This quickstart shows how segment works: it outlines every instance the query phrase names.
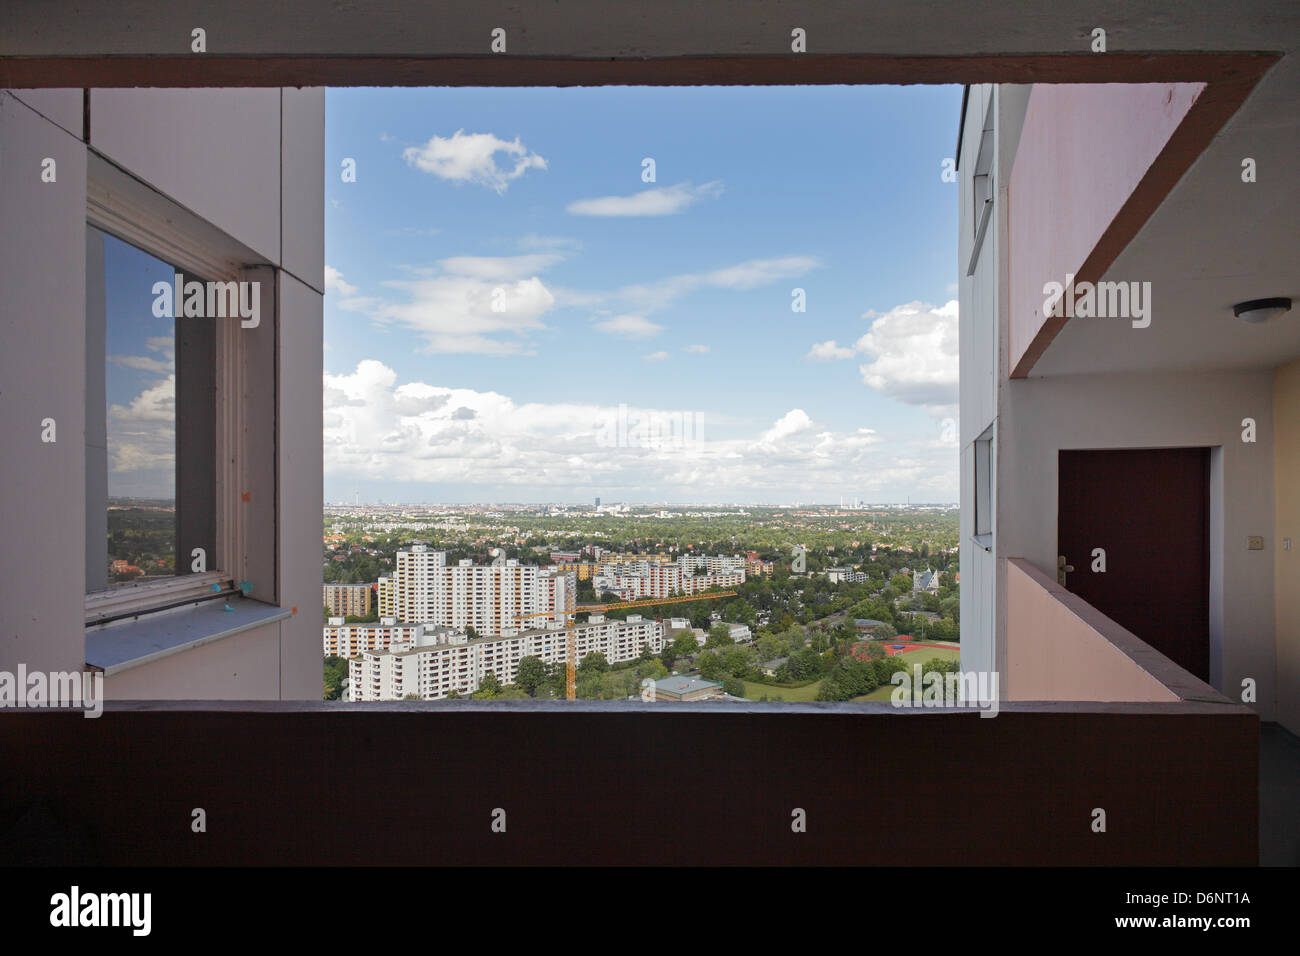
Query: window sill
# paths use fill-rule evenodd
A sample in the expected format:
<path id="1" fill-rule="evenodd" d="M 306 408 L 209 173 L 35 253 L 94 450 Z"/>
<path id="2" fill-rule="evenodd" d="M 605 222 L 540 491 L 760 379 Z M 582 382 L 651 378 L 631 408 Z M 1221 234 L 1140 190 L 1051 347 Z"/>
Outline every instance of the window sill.
<path id="1" fill-rule="evenodd" d="M 226 638 L 253 628 L 287 619 L 292 615 L 289 610 L 249 599 L 233 598 L 227 602 L 218 600 L 172 612 L 153 615 L 86 633 L 86 662 L 88 667 L 102 672 L 107 676 Z M 233 610 L 224 610 L 227 603 Z"/>

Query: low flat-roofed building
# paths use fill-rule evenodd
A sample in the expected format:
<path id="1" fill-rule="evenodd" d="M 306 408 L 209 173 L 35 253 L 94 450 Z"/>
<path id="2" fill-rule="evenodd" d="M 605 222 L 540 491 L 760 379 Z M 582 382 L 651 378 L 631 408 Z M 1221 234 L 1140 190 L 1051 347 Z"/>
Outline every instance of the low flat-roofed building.
<path id="1" fill-rule="evenodd" d="M 724 693 L 721 683 L 706 680 L 696 675 L 677 675 L 655 680 L 653 685 L 655 700 L 678 701 L 690 701 L 716 698 Z"/>

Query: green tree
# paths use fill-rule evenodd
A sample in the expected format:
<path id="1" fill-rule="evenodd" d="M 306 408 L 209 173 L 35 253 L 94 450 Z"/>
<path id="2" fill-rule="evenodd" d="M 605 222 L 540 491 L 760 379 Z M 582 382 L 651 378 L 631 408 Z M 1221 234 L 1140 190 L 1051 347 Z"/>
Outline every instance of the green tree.
<path id="1" fill-rule="evenodd" d="M 535 696 L 538 690 L 545 682 L 547 678 L 547 668 L 537 656 L 527 656 L 521 658 L 517 667 L 516 684 L 520 687 L 530 696 Z"/>
<path id="2" fill-rule="evenodd" d="M 695 654 L 699 649 L 699 644 L 692 631 L 685 631 L 676 637 L 671 646 L 674 659 L 691 656 Z"/>
<path id="3" fill-rule="evenodd" d="M 657 659 L 651 658 L 650 660 L 638 664 L 636 668 L 636 673 L 639 678 L 648 678 L 658 680 L 669 676 L 669 669 L 662 662 Z"/>
<path id="4" fill-rule="evenodd" d="M 743 681 L 737 677 L 729 675 L 723 679 L 722 683 L 723 691 L 728 694 L 737 697 L 745 697 L 745 687 Z"/>
<path id="5" fill-rule="evenodd" d="M 502 686 L 499 681 L 494 672 L 489 671 L 480 682 L 479 689 L 471 695 L 471 699 L 496 699 L 502 697 Z"/>
<path id="6" fill-rule="evenodd" d="M 601 652 L 593 651 L 584 656 L 577 668 L 578 673 L 583 674 L 592 672 L 601 673 L 609 670 L 610 666 L 605 656 Z"/>
<path id="7" fill-rule="evenodd" d="M 705 644 L 706 648 L 724 647 L 735 644 L 730 635 L 730 629 L 722 622 L 713 625 L 709 630 Z"/>
<path id="8" fill-rule="evenodd" d="M 711 650 L 706 650 L 697 655 L 696 663 L 702 677 L 707 680 L 720 680 L 729 673 L 721 656 L 718 652 Z"/>
<path id="9" fill-rule="evenodd" d="M 349 666 L 347 660 L 339 656 L 331 655 L 324 658 L 324 666 L 323 699 L 330 700 L 337 700 L 341 699 L 342 684 L 349 674 Z"/>

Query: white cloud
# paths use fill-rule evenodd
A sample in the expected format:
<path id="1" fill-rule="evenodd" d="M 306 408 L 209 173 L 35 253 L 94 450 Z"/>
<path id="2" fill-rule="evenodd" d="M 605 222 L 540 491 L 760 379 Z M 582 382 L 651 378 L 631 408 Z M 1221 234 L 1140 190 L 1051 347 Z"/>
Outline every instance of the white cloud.
<path id="1" fill-rule="evenodd" d="M 122 367 L 158 374 L 168 374 L 174 370 L 174 360 L 170 359 L 163 361 L 145 356 L 108 355 L 108 360 Z"/>
<path id="2" fill-rule="evenodd" d="M 489 133 L 465 134 L 462 128 L 449 138 L 434 136 L 422 146 L 405 148 L 402 155 L 409 165 L 448 181 L 477 183 L 504 195 L 510 183 L 530 169 L 547 169 L 547 161 L 538 154 L 529 152 L 517 136 L 514 141 L 505 141 Z M 507 168 L 498 167 L 495 157 L 500 152 L 507 154 Z M 513 159 L 513 167 L 508 166 Z"/>
<path id="3" fill-rule="evenodd" d="M 158 380 L 144 388 L 128 405 L 114 404 L 109 407 L 107 434 L 108 467 L 112 477 L 109 483 L 110 494 L 158 497 L 173 495 L 175 459 L 175 375 L 170 373 L 165 379 Z"/>
<path id="4" fill-rule="evenodd" d="M 622 311 L 645 313 L 667 308 L 682 297 L 703 288 L 718 288 L 744 291 L 806 274 L 822 264 L 812 256 L 789 256 L 780 258 L 747 260 L 734 265 L 706 272 L 681 274 L 648 283 L 627 285 L 608 292 L 567 289 L 556 289 L 556 295 L 561 305 L 596 308 L 606 306 Z"/>
<path id="5" fill-rule="evenodd" d="M 669 357 L 669 353 L 665 351 L 658 351 L 649 354 L 644 357 L 646 361 L 653 362 L 657 362 L 665 360 Z"/>
<path id="6" fill-rule="evenodd" d="M 695 354 L 701 354 L 708 353 L 710 349 L 709 345 L 697 344 L 691 344 L 684 347 L 683 351 Z"/>
<path id="7" fill-rule="evenodd" d="M 918 302 L 901 305 L 881 315 L 869 312 L 862 317 L 873 319 L 870 329 L 854 344 L 857 352 L 871 357 L 871 361 L 859 367 L 864 383 L 881 393 L 909 404 L 924 406 L 934 414 L 950 414 L 958 399 L 958 302 L 951 300 L 939 308 Z"/>
<path id="8" fill-rule="evenodd" d="M 701 198 L 715 198 L 723 192 L 723 184 L 719 181 L 712 181 L 696 187 L 687 182 L 671 186 L 648 189 L 628 196 L 609 196 L 572 201 L 565 207 L 570 214 L 602 217 L 630 217 L 671 215 L 683 212 Z"/>
<path id="9" fill-rule="evenodd" d="M 340 271 L 327 264 L 324 269 L 324 281 L 326 293 L 335 292 L 345 296 L 353 296 L 357 291 L 357 287 L 345 281 Z"/>
<path id="10" fill-rule="evenodd" d="M 517 240 L 517 245 L 521 250 L 533 252 L 537 251 L 569 253 L 580 250 L 582 246 L 581 241 L 572 238 L 534 234 L 528 234 Z"/>
<path id="11" fill-rule="evenodd" d="M 852 358 L 855 353 L 854 348 L 838 346 L 835 340 L 828 340 L 827 342 L 814 344 L 805 358 L 814 361 L 829 361 Z"/>
<path id="12" fill-rule="evenodd" d="M 801 409 L 792 409 L 776 422 L 759 437 L 759 444 L 763 446 L 773 446 L 790 437 L 811 428 L 813 423 L 807 414 Z"/>
<path id="13" fill-rule="evenodd" d="M 594 327 L 600 331 L 620 337 L 633 339 L 652 337 L 660 332 L 663 327 L 641 316 L 629 314 L 625 314 L 601 321 L 595 323 Z"/>
<path id="14" fill-rule="evenodd" d="M 416 332 L 425 339 L 427 353 L 503 355 L 528 352 L 527 334 L 546 328 L 541 318 L 556 306 L 556 298 L 535 273 L 550 267 L 564 258 L 556 254 L 531 254 L 508 257 L 456 257 L 440 260 L 436 268 L 411 270 L 417 279 L 387 281 L 382 285 L 405 294 L 405 302 L 382 298 L 355 298 L 342 300 L 340 308 L 369 315 L 378 324 L 397 324 Z"/>
<path id="15" fill-rule="evenodd" d="M 633 500 L 756 500 L 792 489 L 809 489 L 803 500 L 815 500 L 816 489 L 826 489 L 821 500 L 833 500 L 838 488 L 866 497 L 883 490 L 901 488 L 939 500 L 955 498 L 953 452 L 910 439 L 890 440 L 867 427 L 838 431 L 817 425 L 805 411 L 795 407 L 765 426 L 751 430 L 721 415 L 695 410 L 642 408 L 585 402 L 518 403 L 506 395 L 411 382 L 399 384 L 394 371 L 376 360 L 363 360 L 348 374 L 323 376 L 325 467 L 331 479 L 401 481 L 468 497 L 489 488 L 512 488 L 527 501 L 560 489 L 594 488 Z M 670 423 L 677 440 L 658 443 L 619 440 L 618 421 Z"/>
<path id="16" fill-rule="evenodd" d="M 439 266 L 446 273 L 488 280 L 519 280 L 545 270 L 562 261 L 564 257 L 556 254 L 529 254 L 510 257 L 484 257 L 462 256 L 446 258 L 439 262 Z"/>
<path id="17" fill-rule="evenodd" d="M 835 361 L 862 355 L 871 360 L 858 367 L 864 383 L 883 394 L 908 404 L 922 406 L 935 417 L 955 417 L 958 398 L 958 302 L 952 299 L 939 308 L 917 301 L 900 305 L 883 314 L 868 311 L 861 317 L 872 320 L 871 328 L 851 346 L 840 346 L 835 339 L 813 344 L 806 356 L 809 361 Z M 950 443 L 945 439 L 941 445 L 948 448 Z"/>
<path id="18" fill-rule="evenodd" d="M 114 404 L 109 408 L 109 416 L 111 420 L 134 423 L 147 422 L 158 422 L 175 423 L 175 375 L 171 374 L 166 378 L 151 385 L 134 398 L 129 406 Z"/>
<path id="19" fill-rule="evenodd" d="M 705 284 L 720 288 L 745 290 L 756 288 L 774 281 L 801 276 L 820 265 L 814 257 L 804 256 L 796 256 L 776 259 L 765 259 L 751 260 L 707 273 L 702 277 Z"/>

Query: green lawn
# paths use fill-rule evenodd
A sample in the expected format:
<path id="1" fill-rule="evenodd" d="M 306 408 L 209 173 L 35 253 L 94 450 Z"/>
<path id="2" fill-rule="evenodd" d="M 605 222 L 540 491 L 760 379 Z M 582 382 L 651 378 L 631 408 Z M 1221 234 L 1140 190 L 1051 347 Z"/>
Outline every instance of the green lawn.
<path id="1" fill-rule="evenodd" d="M 765 694 L 769 701 L 781 701 L 802 702 L 815 700 L 822 683 L 818 680 L 803 686 L 791 688 L 748 681 L 743 681 L 745 687 L 744 696 L 748 699 L 756 701 Z"/>

